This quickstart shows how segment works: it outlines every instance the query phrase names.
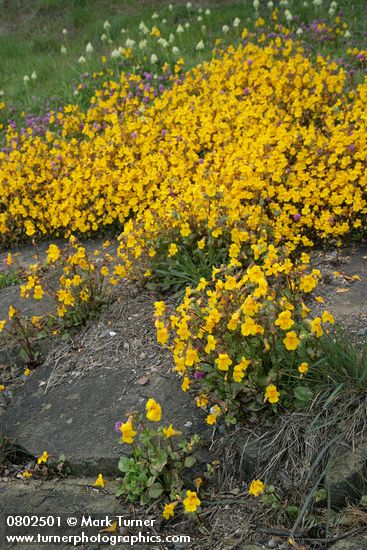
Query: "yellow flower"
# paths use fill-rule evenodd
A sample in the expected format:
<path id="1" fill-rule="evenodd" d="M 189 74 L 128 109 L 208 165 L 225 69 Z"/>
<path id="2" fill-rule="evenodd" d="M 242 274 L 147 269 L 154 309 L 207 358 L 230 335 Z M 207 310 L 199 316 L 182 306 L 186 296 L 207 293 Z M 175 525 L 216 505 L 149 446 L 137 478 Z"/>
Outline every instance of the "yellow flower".
<path id="1" fill-rule="evenodd" d="M 8 253 L 5 261 L 6 265 L 9 266 L 13 265 L 13 257 L 11 253 Z"/>
<path id="2" fill-rule="evenodd" d="M 190 379 L 186 376 L 184 376 L 181 386 L 182 391 L 186 392 L 189 388 L 191 383 Z"/>
<path id="3" fill-rule="evenodd" d="M 219 406 L 218 405 L 214 405 L 210 410 L 210 414 L 206 417 L 206 420 L 207 424 L 212 425 L 216 423 L 218 417 L 221 413 L 221 410 Z"/>
<path id="4" fill-rule="evenodd" d="M 208 335 L 207 342 L 207 344 L 205 348 L 205 352 L 208 354 L 212 351 L 214 351 L 216 347 L 216 341 L 213 335 Z"/>
<path id="5" fill-rule="evenodd" d="M 107 266 L 103 266 L 101 269 L 101 274 L 105 277 L 107 277 L 109 274 L 109 270 Z"/>
<path id="6" fill-rule="evenodd" d="M 174 512 L 176 505 L 177 507 L 177 502 L 171 502 L 173 503 L 165 504 L 164 509 L 162 514 L 164 518 L 164 519 L 168 520 L 169 518 L 174 516 Z"/>
<path id="7" fill-rule="evenodd" d="M 57 261 L 60 256 L 60 250 L 57 245 L 53 244 L 50 244 L 47 251 L 47 262 L 49 263 Z"/>
<path id="8" fill-rule="evenodd" d="M 100 473 L 97 478 L 94 484 L 95 487 L 99 487 L 103 488 L 105 485 L 106 481 L 104 479 L 102 474 Z"/>
<path id="9" fill-rule="evenodd" d="M 323 334 L 322 322 L 320 317 L 318 317 L 309 322 L 311 330 L 311 332 L 315 334 L 317 338 L 318 337 L 321 337 Z"/>
<path id="10" fill-rule="evenodd" d="M 205 407 L 209 402 L 208 398 L 206 394 L 201 394 L 195 398 L 196 404 L 199 407 Z"/>
<path id="11" fill-rule="evenodd" d="M 265 396 L 265 401 L 269 401 L 272 404 L 278 403 L 280 394 L 277 390 L 276 386 L 272 384 L 266 387 Z"/>
<path id="12" fill-rule="evenodd" d="M 160 316 L 164 314 L 166 307 L 164 302 L 162 301 L 157 301 L 154 303 L 155 311 L 155 316 Z"/>
<path id="13" fill-rule="evenodd" d="M 305 374 L 309 370 L 309 366 L 307 362 L 302 362 L 298 368 L 298 370 L 300 373 L 301 374 Z"/>
<path id="14" fill-rule="evenodd" d="M 32 371 L 28 368 L 26 368 L 23 373 L 25 376 L 30 376 L 31 372 Z"/>
<path id="15" fill-rule="evenodd" d="M 261 480 L 257 479 L 252 481 L 249 487 L 249 494 L 254 496 L 256 497 L 263 493 L 265 489 L 265 485 Z"/>
<path id="16" fill-rule="evenodd" d="M 190 347 L 190 348 L 187 349 L 185 359 L 185 365 L 190 367 L 199 362 L 200 360 L 197 350 Z"/>
<path id="17" fill-rule="evenodd" d="M 6 387 L 4 386 L 6 385 L 0 384 L 0 391 L 4 391 Z"/>
<path id="18" fill-rule="evenodd" d="M 203 482 L 202 478 L 199 477 L 194 479 L 194 484 L 197 490 L 199 491 L 200 487 L 202 486 Z"/>
<path id="19" fill-rule="evenodd" d="M 236 366 L 235 365 L 233 372 L 233 378 L 234 382 L 240 383 L 244 377 L 245 375 L 244 371 Z"/>
<path id="20" fill-rule="evenodd" d="M 174 430 L 171 423 L 167 428 L 163 428 L 163 433 L 167 439 L 173 436 L 179 435 L 182 433 L 178 431 Z"/>
<path id="21" fill-rule="evenodd" d="M 162 413 L 161 406 L 152 398 L 151 398 L 147 401 L 146 406 L 146 416 L 150 421 L 155 422 L 159 422 L 161 419 Z"/>
<path id="22" fill-rule="evenodd" d="M 205 246 L 205 241 L 206 239 L 205 238 L 201 239 L 201 240 L 197 242 L 198 247 L 201 251 Z"/>
<path id="23" fill-rule="evenodd" d="M 157 341 L 163 346 L 165 345 L 169 338 L 169 333 L 167 329 L 162 321 L 156 321 L 155 326 L 156 324 L 157 332 Z"/>
<path id="24" fill-rule="evenodd" d="M 286 336 L 283 340 L 283 342 L 287 350 L 291 351 L 297 349 L 299 342 L 300 344 L 300 339 L 299 339 L 297 334 L 295 331 L 291 331 L 286 334 Z"/>
<path id="25" fill-rule="evenodd" d="M 208 284 L 208 283 L 205 278 L 201 277 L 199 281 L 199 283 L 196 288 L 199 291 L 204 290 Z"/>
<path id="26" fill-rule="evenodd" d="M 208 425 L 212 425 L 216 423 L 217 421 L 218 414 L 214 414 L 210 413 L 206 418 L 206 422 Z"/>
<path id="27" fill-rule="evenodd" d="M 282 330 L 288 330 L 292 326 L 294 325 L 294 321 L 292 319 L 291 315 L 291 311 L 287 310 L 282 312 L 278 315 L 278 316 L 275 322 L 275 325 L 279 326 Z"/>
<path id="28" fill-rule="evenodd" d="M 71 284 L 74 286 L 78 286 L 82 283 L 82 279 L 80 275 L 76 274 L 78 275 L 75 275 L 71 281 Z"/>
<path id="29" fill-rule="evenodd" d="M 42 285 L 36 285 L 34 288 L 34 299 L 35 299 L 39 300 L 43 298 L 44 292 L 41 286 Z"/>
<path id="30" fill-rule="evenodd" d="M 232 361 L 228 355 L 229 354 L 219 354 L 219 355 L 215 361 L 216 364 L 218 369 L 224 371 L 228 371 L 229 367 L 232 363 Z"/>
<path id="31" fill-rule="evenodd" d="M 264 328 L 260 325 L 255 323 L 255 321 L 251 318 L 253 317 L 246 317 L 244 323 L 242 323 L 241 328 L 241 333 L 243 336 L 247 336 L 251 335 L 253 336 L 257 334 L 263 334 L 264 332 Z"/>
<path id="32" fill-rule="evenodd" d="M 186 237 L 190 235 L 191 233 L 190 226 L 186 223 L 187 224 L 183 224 L 182 229 L 181 227 L 180 234 L 184 237 Z"/>
<path id="33" fill-rule="evenodd" d="M 86 300 L 87 302 L 90 296 L 88 292 L 89 291 L 83 290 L 82 290 L 79 295 L 81 300 L 85 302 Z"/>
<path id="34" fill-rule="evenodd" d="M 9 314 L 9 319 L 12 319 L 16 313 L 17 311 L 11 304 L 9 307 L 9 311 L 8 316 Z"/>
<path id="35" fill-rule="evenodd" d="M 333 316 L 326 310 L 325 310 L 322 315 L 322 321 L 325 323 L 329 323 L 334 324 L 335 322 L 335 320 Z"/>
<path id="36" fill-rule="evenodd" d="M 187 490 L 186 493 L 186 497 L 183 501 L 184 508 L 187 513 L 191 513 L 195 512 L 200 505 L 201 503 L 200 499 L 198 497 L 196 492 L 194 491 Z"/>
<path id="37" fill-rule="evenodd" d="M 122 441 L 125 443 L 130 444 L 134 443 L 134 437 L 135 437 L 137 433 L 133 428 L 133 418 L 134 417 L 130 416 L 127 421 L 126 423 L 121 424 L 120 428 L 119 428 L 122 434 Z"/>
<path id="38" fill-rule="evenodd" d="M 306 276 L 300 278 L 300 290 L 307 293 L 311 292 L 316 286 L 317 284 L 317 279 L 315 278 L 311 275 L 306 275 Z"/>
<path id="39" fill-rule="evenodd" d="M 28 478 L 32 477 L 33 474 L 27 470 L 24 470 L 22 474 L 22 476 L 24 479 L 28 479 Z"/>
<path id="40" fill-rule="evenodd" d="M 39 457 L 37 462 L 39 463 L 37 464 L 47 463 L 47 461 L 49 457 L 48 453 L 45 450 L 40 457 Z"/>
<path id="41" fill-rule="evenodd" d="M 178 248 L 176 244 L 175 243 L 171 243 L 169 247 L 168 254 L 169 257 L 171 257 L 177 254 L 178 252 Z"/>
<path id="42" fill-rule="evenodd" d="M 1 322 L 0 320 L 0 334 L 4 328 L 6 324 L 6 320 L 2 320 Z"/>

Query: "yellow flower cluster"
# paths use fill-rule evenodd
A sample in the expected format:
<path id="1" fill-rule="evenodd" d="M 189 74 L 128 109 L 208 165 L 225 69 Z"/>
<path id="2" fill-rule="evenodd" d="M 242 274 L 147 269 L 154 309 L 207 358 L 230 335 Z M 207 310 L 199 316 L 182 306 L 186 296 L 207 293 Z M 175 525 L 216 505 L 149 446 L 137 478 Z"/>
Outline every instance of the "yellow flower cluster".
<path id="1" fill-rule="evenodd" d="M 309 318 L 310 309 L 303 301 L 303 296 L 311 291 L 317 284 L 321 272 L 308 266 L 309 258 L 305 253 L 299 261 L 284 257 L 272 244 L 263 251 L 261 265 L 252 264 L 245 270 L 236 270 L 234 275 L 225 267 L 221 270 L 214 268 L 212 279 L 198 284 L 196 288 L 187 288 L 182 302 L 173 313 L 161 302 L 156 302 L 155 311 L 158 340 L 164 345 L 171 341 L 175 368 L 183 379 L 183 389 L 192 385 L 199 394 L 196 400 L 198 406 L 207 409 L 209 402 L 207 394 L 218 401 L 210 409 L 206 420 L 208 424 L 214 424 L 222 413 L 227 412 L 231 399 L 243 392 L 252 398 L 257 395 L 271 404 L 276 404 L 280 399 L 280 392 L 274 382 L 278 381 L 282 390 L 289 391 L 288 380 L 299 380 L 299 374 L 307 373 L 306 362 L 301 361 L 306 349 L 312 349 L 317 340 L 334 320 L 330 312 L 324 311 L 321 317 Z M 295 369 L 302 362 L 302 368 Z"/>
<path id="2" fill-rule="evenodd" d="M 48 132 L 45 139 L 17 133 L 10 128 L 6 136 L 10 153 L 0 152 L 0 233 L 6 241 L 19 234 L 59 235 L 72 232 L 90 232 L 115 222 L 124 223 L 133 212 L 135 218 L 125 225 L 120 256 L 127 267 L 145 251 L 154 255 L 156 238 L 164 227 L 168 234 L 183 240 L 195 234 L 199 240 L 226 237 L 230 243 L 230 256 L 233 263 L 237 262 L 244 244 L 258 245 L 260 239 L 287 243 L 291 249 L 298 245 L 311 246 L 316 238 L 333 238 L 337 241 L 352 228 L 360 227 L 366 215 L 366 113 L 367 83 L 345 94 L 346 72 L 319 56 L 313 65 L 297 42 L 276 38 L 270 41 L 260 34 L 257 42 L 230 48 L 217 58 L 194 69 L 150 106 L 137 97 L 128 98 L 128 77 L 123 74 L 120 82 L 109 82 L 92 97 L 90 108 L 84 114 L 78 106 L 67 105 L 61 113 L 54 113 L 55 129 Z M 154 88 L 144 89 L 139 76 L 131 77 L 142 90 L 143 98 L 154 99 Z M 166 255 L 176 255 L 180 244 L 172 238 Z"/>

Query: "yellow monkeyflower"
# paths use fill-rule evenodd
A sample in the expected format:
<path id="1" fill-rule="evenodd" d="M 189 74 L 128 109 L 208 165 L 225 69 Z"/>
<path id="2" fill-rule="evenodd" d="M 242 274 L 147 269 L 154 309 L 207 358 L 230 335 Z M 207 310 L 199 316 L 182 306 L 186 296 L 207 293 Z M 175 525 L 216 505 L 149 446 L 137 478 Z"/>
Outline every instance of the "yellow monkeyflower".
<path id="1" fill-rule="evenodd" d="M 214 405 L 210 410 L 210 414 L 206 417 L 206 421 L 208 425 L 212 425 L 216 423 L 217 421 L 218 416 L 221 414 L 221 410 L 219 406 L 218 405 Z"/>
<path id="2" fill-rule="evenodd" d="M 296 349 L 301 340 L 298 337 L 297 333 L 295 331 L 291 331 L 286 334 L 286 336 L 283 340 L 283 342 L 287 350 L 292 351 Z"/>
<path id="3" fill-rule="evenodd" d="M 185 500 L 184 498 L 183 503 L 185 510 L 185 512 L 190 513 L 192 513 L 196 511 L 199 506 L 200 506 L 201 502 L 197 495 L 196 491 L 193 491 L 187 490 Z"/>
<path id="4" fill-rule="evenodd" d="M 4 391 L 6 389 L 5 385 L 1 384 L 0 385 L 0 391 Z"/>
<path id="5" fill-rule="evenodd" d="M 186 392 L 189 388 L 191 383 L 191 380 L 186 376 L 184 376 L 181 386 L 182 391 Z"/>
<path id="6" fill-rule="evenodd" d="M 292 319 L 291 315 L 291 311 L 287 310 L 282 312 L 278 315 L 278 316 L 275 322 L 275 325 L 279 326 L 282 330 L 288 330 L 294 325 L 294 321 Z"/>
<path id="7" fill-rule="evenodd" d="M 266 387 L 266 389 L 264 399 L 265 401 L 269 401 L 272 404 L 278 403 L 280 394 L 277 390 L 276 386 L 272 384 Z"/>
<path id="8" fill-rule="evenodd" d="M 6 265 L 9 266 L 13 265 L 13 257 L 11 253 L 8 253 L 5 261 Z"/>
<path id="9" fill-rule="evenodd" d="M 154 301 L 155 312 L 155 316 L 160 316 L 164 314 L 165 312 L 166 307 L 164 302 L 162 301 L 156 301 L 155 303 Z"/>
<path id="10" fill-rule="evenodd" d="M 309 322 L 311 331 L 313 333 L 317 336 L 315 337 L 320 337 L 323 335 L 323 331 L 322 322 L 320 317 L 317 317 Z"/>
<path id="11" fill-rule="evenodd" d="M 40 457 L 39 457 L 37 462 L 39 463 L 37 464 L 47 463 L 47 461 L 49 457 L 48 453 L 45 450 Z"/>
<path id="12" fill-rule="evenodd" d="M 176 502 L 171 502 L 173 503 L 165 504 L 164 509 L 162 514 L 164 519 L 168 520 L 169 518 L 174 516 L 174 510 L 178 503 Z"/>
<path id="13" fill-rule="evenodd" d="M 219 355 L 215 361 L 216 364 L 218 369 L 224 371 L 228 371 L 229 367 L 232 365 L 232 361 L 228 355 L 229 354 L 219 354 Z"/>
<path id="14" fill-rule="evenodd" d="M 299 365 L 298 370 L 302 375 L 308 372 L 309 368 L 309 366 L 307 362 L 303 362 Z"/>
<path id="15" fill-rule="evenodd" d="M 210 352 L 215 350 L 216 346 L 216 340 L 213 335 L 208 335 L 207 342 L 207 344 L 205 348 L 205 353 L 209 354 Z"/>
<path id="16" fill-rule="evenodd" d="M 122 440 L 124 443 L 131 444 L 134 442 L 134 437 L 135 437 L 137 433 L 133 428 L 133 417 L 131 416 L 130 415 L 126 423 L 121 424 L 120 428 L 119 428 L 122 434 Z"/>
<path id="17" fill-rule="evenodd" d="M 146 416 L 150 421 L 155 422 L 159 422 L 161 419 L 162 414 L 162 410 L 160 404 L 156 402 L 153 398 L 151 398 L 147 401 L 146 406 Z"/>
<path id="18" fill-rule="evenodd" d="M 204 238 L 202 239 L 201 240 L 197 242 L 197 245 L 200 250 L 204 249 L 205 245 L 205 241 L 206 239 Z"/>
<path id="19" fill-rule="evenodd" d="M 9 319 L 12 319 L 15 315 L 17 312 L 17 311 L 11 304 L 9 307 L 9 311 L 8 313 Z"/>
<path id="20" fill-rule="evenodd" d="M 92 484 L 96 487 L 100 487 L 102 488 L 104 487 L 106 482 L 101 473 L 97 476 L 97 478 L 94 484 Z"/>
<path id="21" fill-rule="evenodd" d="M 171 243 L 168 250 L 168 256 L 171 257 L 177 254 L 178 252 L 178 248 L 176 244 L 175 243 Z"/>
<path id="22" fill-rule="evenodd" d="M 208 398 L 206 394 L 201 394 L 195 398 L 196 404 L 199 407 L 205 407 L 209 402 Z"/>
<path id="23" fill-rule="evenodd" d="M 34 293 L 33 295 L 34 299 L 40 300 L 43 298 L 44 292 L 41 286 L 42 285 L 36 285 L 34 288 Z"/>
<path id="24" fill-rule="evenodd" d="M 334 324 L 335 322 L 335 320 L 333 316 L 326 310 L 325 310 L 322 315 L 322 321 L 325 323 L 329 323 Z"/>
<path id="25" fill-rule="evenodd" d="M 81 300 L 85 302 L 86 300 L 87 302 L 90 296 L 87 290 L 82 290 L 79 294 Z"/>
<path id="26" fill-rule="evenodd" d="M 26 469 L 26 470 L 23 471 L 22 476 L 25 479 L 29 479 L 33 474 Z"/>
<path id="27" fill-rule="evenodd" d="M 181 432 L 175 430 L 172 426 L 172 424 L 170 424 L 167 428 L 163 428 L 163 433 L 167 439 L 168 438 L 181 434 Z"/>
<path id="28" fill-rule="evenodd" d="M 318 282 L 316 278 L 311 275 L 307 275 L 300 278 L 300 290 L 307 293 L 311 292 L 317 285 Z"/>
<path id="29" fill-rule="evenodd" d="M 47 262 L 49 263 L 57 261 L 60 256 L 60 250 L 58 246 L 54 244 L 50 244 L 47 251 Z"/>
<path id="30" fill-rule="evenodd" d="M 254 496 L 257 497 L 264 492 L 265 488 L 265 485 L 261 480 L 257 479 L 252 481 L 249 487 L 249 494 Z"/>

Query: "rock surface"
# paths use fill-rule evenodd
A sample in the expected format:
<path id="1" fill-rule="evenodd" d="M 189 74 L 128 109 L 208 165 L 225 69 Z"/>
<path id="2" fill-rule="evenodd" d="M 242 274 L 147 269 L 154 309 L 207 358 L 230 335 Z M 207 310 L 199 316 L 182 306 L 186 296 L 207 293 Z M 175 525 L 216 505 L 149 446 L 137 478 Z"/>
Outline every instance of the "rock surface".
<path id="1" fill-rule="evenodd" d="M 367 534 L 362 537 L 358 537 L 350 539 L 344 539 L 337 542 L 330 547 L 330 550 L 367 550 Z M 367 527 L 366 530 L 367 531 Z"/>
<path id="2" fill-rule="evenodd" d="M 330 462 L 325 480 L 325 484 L 329 491 L 330 495 L 330 503 L 332 507 L 336 508 L 345 506 L 348 501 L 358 501 L 367 491 L 367 437 L 365 436 L 363 440 L 356 442 L 355 448 L 351 449 L 346 449 L 336 455 L 335 459 Z"/>
<path id="3" fill-rule="evenodd" d="M 82 530 L 92 536 L 101 533 L 102 527 L 89 529 L 78 527 L 68 527 L 65 520 L 69 517 L 75 517 L 79 519 L 83 516 L 101 519 L 107 516 L 123 515 L 127 517 L 155 518 L 151 514 L 145 515 L 134 512 L 133 508 L 118 501 L 114 495 L 116 488 L 114 482 L 108 482 L 104 491 L 100 492 L 92 487 L 94 480 L 86 478 L 82 480 L 76 479 L 50 480 L 46 481 L 22 481 L 0 482 L 0 492 L 2 496 L 0 503 L 0 514 L 3 519 L 0 523 L 0 542 L 4 541 L 5 515 L 37 514 L 39 516 L 60 516 L 61 529 L 49 528 L 15 528 L 6 530 L 6 534 L 27 535 L 37 533 L 44 535 L 80 535 Z M 53 544 L 33 545 L 24 544 L 18 545 L 6 544 L 0 548 L 12 548 L 17 547 L 27 550 L 56 548 L 64 550 L 74 547 L 70 544 Z M 87 550 L 95 550 L 106 547 L 106 544 L 87 543 L 81 546 Z M 158 550 L 159 546 L 138 544 L 133 547 L 142 550 Z"/>

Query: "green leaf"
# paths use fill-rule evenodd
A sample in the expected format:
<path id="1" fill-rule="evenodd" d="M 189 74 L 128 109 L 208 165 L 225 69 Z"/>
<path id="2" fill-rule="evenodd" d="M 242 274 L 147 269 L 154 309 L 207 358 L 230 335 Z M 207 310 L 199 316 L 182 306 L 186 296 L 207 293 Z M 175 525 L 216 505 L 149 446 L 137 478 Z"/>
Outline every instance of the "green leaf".
<path id="1" fill-rule="evenodd" d="M 123 485 L 120 485 L 117 489 L 116 491 L 116 495 L 117 497 L 121 496 L 125 494 L 125 489 Z"/>
<path id="2" fill-rule="evenodd" d="M 310 389 L 305 386 L 297 386 L 294 390 L 294 394 L 297 400 L 303 403 L 307 403 L 308 402 L 312 399 L 313 395 L 313 393 Z"/>
<path id="3" fill-rule="evenodd" d="M 149 488 L 148 493 L 149 497 L 153 499 L 158 498 L 164 491 L 164 489 L 161 483 L 157 482 L 156 482 Z"/>
<path id="4" fill-rule="evenodd" d="M 184 463 L 184 467 L 186 468 L 190 468 L 191 467 L 196 463 L 196 459 L 192 456 L 187 456 L 185 459 Z"/>
<path id="5" fill-rule="evenodd" d="M 151 487 L 154 483 L 157 477 L 158 476 L 154 475 L 150 477 L 149 478 L 146 483 L 147 487 Z"/>
<path id="6" fill-rule="evenodd" d="M 315 502 L 320 502 L 326 500 L 327 496 L 327 491 L 324 489 L 319 489 L 315 494 Z"/>
<path id="7" fill-rule="evenodd" d="M 151 465 L 156 471 L 161 472 L 165 465 L 166 465 L 168 457 L 167 453 L 163 450 L 158 451 L 156 455 L 153 459 L 152 457 Z"/>
<path id="8" fill-rule="evenodd" d="M 118 464 L 118 467 L 121 472 L 126 473 L 131 469 L 131 466 L 133 459 L 126 457 L 121 457 Z"/>

